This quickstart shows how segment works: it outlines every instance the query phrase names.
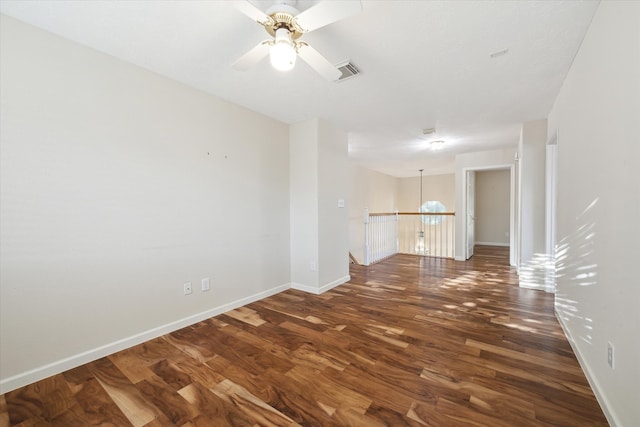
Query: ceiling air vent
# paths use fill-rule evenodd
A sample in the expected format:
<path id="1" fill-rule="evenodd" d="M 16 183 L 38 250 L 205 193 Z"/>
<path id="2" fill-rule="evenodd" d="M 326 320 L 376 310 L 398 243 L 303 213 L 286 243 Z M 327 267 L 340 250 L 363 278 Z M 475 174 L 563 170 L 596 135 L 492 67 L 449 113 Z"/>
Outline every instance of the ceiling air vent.
<path id="1" fill-rule="evenodd" d="M 340 77 L 335 81 L 338 82 L 343 81 L 354 77 L 360 74 L 359 70 L 351 63 L 347 61 L 347 62 L 337 65 L 338 70 L 342 73 Z"/>

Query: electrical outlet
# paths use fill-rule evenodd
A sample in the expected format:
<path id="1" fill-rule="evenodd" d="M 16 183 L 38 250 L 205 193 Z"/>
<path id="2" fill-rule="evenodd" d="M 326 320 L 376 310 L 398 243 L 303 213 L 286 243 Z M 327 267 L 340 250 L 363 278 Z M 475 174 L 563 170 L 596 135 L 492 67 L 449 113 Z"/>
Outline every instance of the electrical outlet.
<path id="1" fill-rule="evenodd" d="M 310 264 L 310 270 L 315 272 L 316 270 L 317 272 L 317 263 L 315 261 L 311 261 Z"/>
<path id="2" fill-rule="evenodd" d="M 208 278 L 203 278 L 201 281 L 201 290 L 204 292 L 210 290 L 210 279 Z"/>
<path id="3" fill-rule="evenodd" d="M 192 286 L 191 282 L 185 282 L 183 286 L 184 295 L 187 295 L 192 294 Z"/>
<path id="4" fill-rule="evenodd" d="M 608 342 L 607 360 L 608 364 L 611 369 L 614 369 L 614 348 L 612 343 L 610 342 Z"/>

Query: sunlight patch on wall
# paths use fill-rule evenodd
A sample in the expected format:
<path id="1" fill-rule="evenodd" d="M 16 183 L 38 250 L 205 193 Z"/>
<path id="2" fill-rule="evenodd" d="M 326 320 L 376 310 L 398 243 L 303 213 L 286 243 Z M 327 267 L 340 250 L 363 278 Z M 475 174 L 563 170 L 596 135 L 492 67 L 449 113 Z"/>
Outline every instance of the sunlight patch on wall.
<path id="1" fill-rule="evenodd" d="M 598 285 L 597 276 L 598 265 L 594 262 L 595 256 L 596 227 L 595 212 L 599 198 L 595 198 L 576 218 L 577 226 L 574 233 L 561 239 L 556 248 L 556 282 L 562 282 L 563 286 L 559 288 L 556 297 L 556 312 L 566 324 L 576 322 L 582 329 L 577 338 L 589 344 L 593 342 L 593 319 L 582 316 L 577 301 L 567 296 L 574 293 L 571 289 Z"/>
<path id="2" fill-rule="evenodd" d="M 555 279 L 549 283 L 548 278 L 550 276 L 555 277 L 555 272 L 556 266 L 554 258 L 544 253 L 535 253 L 531 259 L 521 265 L 519 273 L 520 279 L 520 286 L 527 288 L 544 290 L 548 292 L 555 292 Z"/>

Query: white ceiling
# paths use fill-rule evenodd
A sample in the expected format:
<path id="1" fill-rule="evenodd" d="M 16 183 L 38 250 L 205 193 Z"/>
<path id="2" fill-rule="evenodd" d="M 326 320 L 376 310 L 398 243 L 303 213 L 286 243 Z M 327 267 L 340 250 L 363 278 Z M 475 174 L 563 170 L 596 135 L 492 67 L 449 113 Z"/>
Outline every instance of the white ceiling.
<path id="1" fill-rule="evenodd" d="M 517 145 L 521 122 L 546 118 L 599 2 L 595 1 L 362 1 L 362 13 L 302 36 L 335 65 L 349 58 L 362 74 L 353 79 L 337 83 L 326 81 L 300 60 L 292 71 L 284 73 L 272 69 L 267 59 L 245 73 L 232 69 L 230 63 L 268 36 L 262 27 L 239 12 L 231 1 L 26 1 L 0 0 L 0 12 L 290 124 L 318 117 L 326 119 L 349 134 L 349 157 L 359 164 L 397 177 L 416 176 L 422 167 L 426 174 L 453 173 L 455 154 Z M 433 138 L 447 141 L 443 149 L 434 153 L 427 145 Z M 304 11 L 318 1 L 298 0 L 296 8 Z M 422 136 L 422 129 L 433 127 L 438 131 L 427 139 Z M 253 1 L 263 11 L 274 1 Z M 489 54 L 508 49 L 508 53 L 492 59 Z"/>

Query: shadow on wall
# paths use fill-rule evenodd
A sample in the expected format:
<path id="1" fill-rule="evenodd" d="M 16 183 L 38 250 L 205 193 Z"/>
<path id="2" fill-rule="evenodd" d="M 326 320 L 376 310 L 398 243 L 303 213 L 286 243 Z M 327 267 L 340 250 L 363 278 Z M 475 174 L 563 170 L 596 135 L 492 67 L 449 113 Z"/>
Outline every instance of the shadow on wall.
<path id="1" fill-rule="evenodd" d="M 597 265 L 593 259 L 595 252 L 596 224 L 594 217 L 594 212 L 599 198 L 595 198 L 576 219 L 577 226 L 575 232 L 561 239 L 556 248 L 556 280 L 563 283 L 556 295 L 556 311 L 562 322 L 568 325 L 575 323 L 578 327 L 582 324 L 582 330 L 573 328 L 576 333 L 575 337 L 589 344 L 592 343 L 593 320 L 581 315 L 575 296 L 580 294 L 583 288 L 597 285 Z"/>

